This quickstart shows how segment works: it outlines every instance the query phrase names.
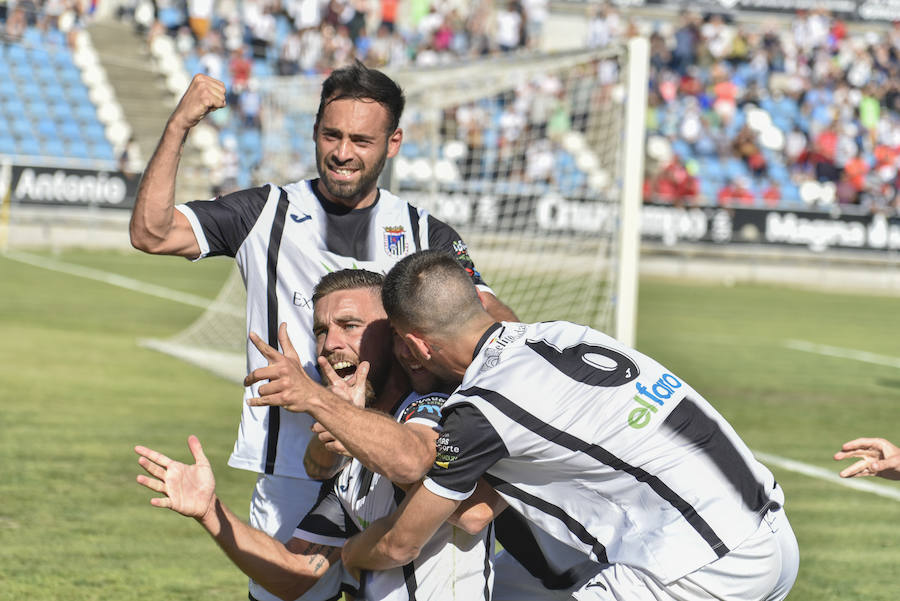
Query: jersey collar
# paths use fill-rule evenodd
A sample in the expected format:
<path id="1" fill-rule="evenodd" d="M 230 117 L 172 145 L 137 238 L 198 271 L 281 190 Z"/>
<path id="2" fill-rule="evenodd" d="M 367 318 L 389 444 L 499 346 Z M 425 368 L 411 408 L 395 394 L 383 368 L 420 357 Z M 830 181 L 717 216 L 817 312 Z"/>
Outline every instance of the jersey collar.
<path id="1" fill-rule="evenodd" d="M 478 355 L 482 348 L 496 331 L 499 329 L 503 329 L 504 326 L 499 322 L 495 322 L 490 326 L 489 326 L 479 340 L 474 350 L 472 358 L 473 362 Z"/>

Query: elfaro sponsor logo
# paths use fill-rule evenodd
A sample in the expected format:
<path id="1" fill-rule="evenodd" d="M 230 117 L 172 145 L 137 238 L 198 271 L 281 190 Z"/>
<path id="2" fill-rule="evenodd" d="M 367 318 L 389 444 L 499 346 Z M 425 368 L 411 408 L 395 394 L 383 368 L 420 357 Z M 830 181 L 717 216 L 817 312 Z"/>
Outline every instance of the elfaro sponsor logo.
<path id="1" fill-rule="evenodd" d="M 635 382 L 638 394 L 633 397 L 639 406 L 633 408 L 629 414 L 627 421 L 629 426 L 635 429 L 641 429 L 650 423 L 652 417 L 675 393 L 683 385 L 681 381 L 670 373 L 665 373 L 649 388 L 640 382 Z"/>

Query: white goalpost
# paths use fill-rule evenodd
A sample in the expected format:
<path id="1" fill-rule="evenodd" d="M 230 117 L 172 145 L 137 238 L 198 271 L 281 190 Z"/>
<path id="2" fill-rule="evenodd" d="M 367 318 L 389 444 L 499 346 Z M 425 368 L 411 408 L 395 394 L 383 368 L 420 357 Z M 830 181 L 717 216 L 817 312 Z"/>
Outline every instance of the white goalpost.
<path id="1" fill-rule="evenodd" d="M 453 226 L 467 242 L 471 256 L 487 283 L 524 321 L 569 320 L 594 326 L 633 346 L 635 336 L 640 209 L 643 168 L 648 52 L 647 40 L 638 37 L 622 47 L 530 57 L 505 57 L 445 67 L 388 72 L 404 89 L 408 101 L 401 124 L 405 134 L 401 152 L 385 169 L 381 185 Z M 316 176 L 312 130 L 319 98 L 321 78 L 273 78 L 263 83 L 261 180 L 281 183 Z M 151 341 L 152 346 L 208 368 L 211 361 L 232 365 L 221 375 L 242 379 L 244 357 L 243 284 L 236 270 L 214 303 L 196 323 L 169 341 Z"/>

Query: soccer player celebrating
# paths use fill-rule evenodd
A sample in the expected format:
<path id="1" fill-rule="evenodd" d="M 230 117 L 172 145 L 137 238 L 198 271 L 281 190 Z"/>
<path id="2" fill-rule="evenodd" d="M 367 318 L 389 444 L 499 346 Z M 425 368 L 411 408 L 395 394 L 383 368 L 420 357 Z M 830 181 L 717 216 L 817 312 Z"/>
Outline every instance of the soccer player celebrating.
<path id="1" fill-rule="evenodd" d="M 195 76 L 167 123 L 159 143 L 142 177 L 130 227 L 132 245 L 146 252 L 198 259 L 218 255 L 234 256 L 247 288 L 247 330 L 260 333 L 270 346 L 277 347 L 277 324 L 285 322 L 306 372 L 315 375 L 315 344 L 311 333 L 313 287 L 326 272 L 352 267 L 384 273 L 401 258 L 421 248 L 438 248 L 454 254 L 479 287 L 485 307 L 498 319 L 515 319 L 512 313 L 482 282 L 462 240 L 452 228 L 376 186 L 386 160 L 398 153 L 404 133 L 398 126 L 404 105 L 403 91 L 386 75 L 358 64 L 336 70 L 324 81 L 313 133 L 319 178 L 281 186 L 269 185 L 240 191 L 212 200 L 175 205 L 175 180 L 184 142 L 190 130 L 210 112 L 225 106 L 225 84 L 202 74 Z M 286 542 L 298 522 L 315 500 L 319 485 L 309 478 L 302 461 L 313 421 L 307 414 L 283 412 L 279 407 L 261 407 L 244 404 L 239 431 L 228 465 L 259 473 L 250 508 L 250 524 Z M 265 366 L 267 361 L 249 340 L 247 354 L 249 371 Z M 273 598 L 250 582 L 250 598 L 265 601 Z M 246 387 L 243 399 L 258 397 L 258 383 Z"/>
<path id="2" fill-rule="evenodd" d="M 530 324 L 495 322 L 483 309 L 465 271 L 444 253 L 427 251 L 403 259 L 387 276 L 383 289 L 383 303 L 393 325 L 422 364 L 443 378 L 463 382 L 443 406 L 437 459 L 423 484 L 411 490 L 396 513 L 375 523 L 345 544 L 341 554 L 347 566 L 381 570 L 413 560 L 420 547 L 471 492 L 482 477 L 524 518 L 606 567 L 574 596 L 634 601 L 724 599 L 777 601 L 786 597 L 797 575 L 799 556 L 796 540 L 783 510 L 784 492 L 720 414 L 686 382 L 654 360 L 590 328 L 566 322 Z"/>
<path id="3" fill-rule="evenodd" d="M 375 470 L 379 462 L 397 463 L 397 448 L 416 448 L 420 440 L 426 440 L 434 457 L 435 426 L 447 394 L 432 391 L 444 387 L 434 376 L 410 363 L 401 342 L 397 361 L 391 357 L 392 336 L 380 299 L 381 275 L 363 270 L 343 270 L 324 276 L 313 294 L 315 331 L 321 367 L 327 381 L 344 396 L 339 397 L 308 379 L 284 328 L 279 332 L 284 355 L 257 338 L 259 348 L 272 364 L 261 370 L 274 378 L 260 390 L 270 398 L 288 390 L 285 380 L 306 378 L 309 408 L 327 425 L 340 421 L 352 424 L 350 428 L 366 427 L 368 435 L 355 448 L 359 454 L 337 477 L 322 484 L 316 504 L 296 528 L 287 545 L 242 522 L 216 497 L 214 475 L 196 436 L 188 440 L 196 464 L 186 466 L 144 446 L 135 447 L 141 465 L 151 476 L 138 476 L 138 483 L 165 495 L 150 502 L 198 520 L 239 568 L 273 595 L 288 600 L 304 595 L 304 600 L 334 599 L 341 588 L 362 599 L 373 601 L 407 601 L 413 599 L 439 601 L 490 599 L 493 536 L 489 523 L 494 511 L 487 503 L 472 503 L 452 519 L 461 529 L 446 522 L 424 546 L 416 561 L 395 569 L 363 574 L 359 581 L 339 565 L 340 545 L 370 522 L 392 513 L 404 492 Z M 377 456 L 381 446 L 394 448 L 394 460 Z M 349 363 L 358 369 L 344 380 L 339 374 Z"/>

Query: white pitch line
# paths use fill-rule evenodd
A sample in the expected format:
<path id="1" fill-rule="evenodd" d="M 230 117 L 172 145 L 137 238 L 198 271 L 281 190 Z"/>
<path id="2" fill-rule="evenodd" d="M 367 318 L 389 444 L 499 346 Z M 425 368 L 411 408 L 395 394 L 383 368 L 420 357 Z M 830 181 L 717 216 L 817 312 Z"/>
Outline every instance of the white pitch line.
<path id="1" fill-rule="evenodd" d="M 766 453 L 753 451 L 754 455 L 760 460 L 783 469 L 844 486 L 849 488 L 874 494 L 895 500 L 900 502 L 900 488 L 882 485 L 860 478 L 854 478 L 848 479 L 842 478 L 836 473 L 829 470 L 797 461 Z"/>
<path id="2" fill-rule="evenodd" d="M 50 270 L 102 282 L 111 285 L 180 303 L 206 309 L 213 301 L 203 297 L 144 282 L 131 278 L 92 268 L 76 265 L 22 252 L 8 251 L 1 255 L 15 261 Z M 238 312 L 236 316 L 243 316 L 243 312 Z"/>
<path id="3" fill-rule="evenodd" d="M 816 344 L 800 340 L 787 340 L 782 343 L 786 348 L 828 356 L 850 359 L 870 363 L 892 367 L 900 368 L 900 358 L 882 355 L 859 350 Z"/>

